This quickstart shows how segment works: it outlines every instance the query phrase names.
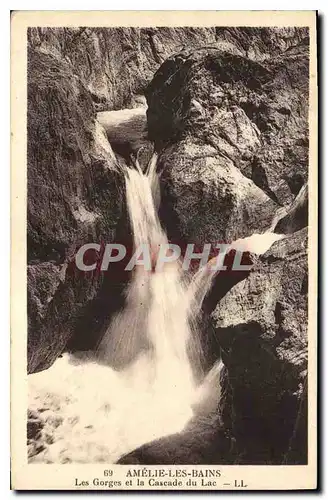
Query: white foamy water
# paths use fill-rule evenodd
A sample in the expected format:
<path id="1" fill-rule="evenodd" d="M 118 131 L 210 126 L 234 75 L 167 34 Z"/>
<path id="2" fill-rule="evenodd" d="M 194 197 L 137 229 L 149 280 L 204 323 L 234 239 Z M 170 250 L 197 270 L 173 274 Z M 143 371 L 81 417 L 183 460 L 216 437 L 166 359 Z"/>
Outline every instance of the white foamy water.
<path id="1" fill-rule="evenodd" d="M 192 406 L 196 388 L 192 365 L 196 360 L 190 360 L 188 353 L 188 344 L 193 341 L 189 325 L 190 305 L 178 262 L 173 262 L 168 266 L 164 266 L 161 271 L 151 272 L 141 265 L 136 267 L 127 294 L 126 306 L 115 318 L 99 347 L 99 356 L 104 363 L 115 365 L 132 381 L 136 381 L 135 394 L 142 399 L 145 433 L 144 442 L 165 435 L 181 431 L 192 416 Z M 145 175 L 139 170 L 128 170 L 126 180 L 127 201 L 135 248 L 144 243 L 150 246 L 156 258 L 158 246 L 168 243 L 166 235 L 162 229 L 155 208 L 154 197 L 158 197 L 158 183 L 155 170 L 156 162 L 152 161 Z M 152 426 L 148 426 L 148 421 L 154 411 L 158 416 Z M 144 397 L 148 398 L 146 405 Z"/>
<path id="2" fill-rule="evenodd" d="M 219 391 L 219 365 L 215 366 L 206 379 L 199 380 L 199 370 L 196 377 L 193 367 L 200 368 L 200 349 L 195 332 L 191 331 L 190 325 L 198 312 L 193 307 L 193 297 L 187 291 L 187 285 L 178 262 L 172 262 L 156 272 L 147 271 L 143 266 L 136 266 L 126 293 L 125 307 L 114 317 L 96 353 L 65 355 L 57 360 L 50 369 L 30 376 L 30 409 L 34 409 L 44 422 L 45 450 L 34 457 L 34 461 L 91 463 L 102 461 L 113 463 L 123 455 L 143 444 L 164 436 L 182 431 L 193 416 L 195 411 L 201 413 L 215 409 L 218 403 Z M 153 158 L 145 174 L 139 169 L 129 169 L 126 173 L 126 192 L 128 209 L 135 247 L 146 242 L 151 248 L 156 258 L 158 245 L 169 243 L 160 224 L 156 208 L 159 202 L 159 185 L 156 170 L 156 158 Z"/>
<path id="3" fill-rule="evenodd" d="M 273 243 L 285 237 L 286 236 L 269 231 L 262 233 L 255 233 L 248 237 L 238 239 L 231 243 L 225 250 L 226 255 L 231 250 L 235 250 L 239 252 L 248 252 L 257 255 L 262 255 L 269 250 Z M 211 267 L 216 265 L 217 258 L 215 257 L 197 271 L 193 277 L 188 291 L 191 302 L 196 309 L 200 308 L 206 294 L 210 289 L 215 278 L 216 278 L 220 271 L 214 272 Z M 220 261 L 222 266 L 224 262 Z"/>
<path id="4" fill-rule="evenodd" d="M 153 272 L 136 265 L 126 292 L 125 306 L 113 319 L 96 352 L 66 354 L 60 358 L 47 370 L 29 376 L 29 408 L 35 411 L 44 424 L 41 441 L 44 449 L 31 452 L 33 462 L 69 463 L 116 462 L 121 456 L 146 443 L 158 438 L 182 431 L 195 414 L 205 415 L 217 409 L 220 396 L 220 373 L 223 366 L 219 360 L 205 377 L 201 375 L 200 366 L 201 351 L 196 330 L 190 326 L 195 324 L 205 294 L 211 285 L 216 273 L 209 272 L 206 266 L 198 271 L 190 281 L 186 280 L 179 262 L 174 261 Z M 168 244 L 167 237 L 161 226 L 157 213 L 159 202 L 159 184 L 154 156 L 144 174 L 137 164 L 137 169 L 128 169 L 126 173 L 126 189 L 127 203 L 135 249 L 144 243 L 151 246 L 151 261 L 157 257 L 158 245 Z M 236 241 L 231 247 L 256 253 L 264 253 L 279 236 L 267 233 Z"/>

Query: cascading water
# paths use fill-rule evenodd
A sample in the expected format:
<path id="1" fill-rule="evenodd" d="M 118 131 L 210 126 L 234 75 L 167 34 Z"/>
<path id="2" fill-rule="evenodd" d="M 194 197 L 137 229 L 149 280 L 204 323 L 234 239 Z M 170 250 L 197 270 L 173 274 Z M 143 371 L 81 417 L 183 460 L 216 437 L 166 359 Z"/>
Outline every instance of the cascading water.
<path id="1" fill-rule="evenodd" d="M 220 395 L 219 377 L 222 364 L 218 361 L 206 376 L 200 376 L 201 354 L 197 333 L 192 327 L 200 310 L 203 298 L 212 283 L 215 273 L 209 271 L 207 265 L 200 269 L 191 280 L 187 280 L 179 262 L 174 261 L 153 272 L 140 265 L 136 265 L 132 273 L 132 278 L 127 290 L 125 307 L 114 317 L 96 352 L 65 354 L 46 371 L 29 376 L 30 410 L 35 411 L 42 416 L 44 438 L 47 443 L 43 452 L 36 454 L 32 461 L 63 463 L 70 462 L 80 463 L 102 462 L 113 463 L 122 456 L 143 444 L 164 436 L 182 431 L 196 412 L 200 414 L 209 413 L 217 408 Z M 125 174 L 127 203 L 135 248 L 145 243 L 151 250 L 151 261 L 157 254 L 158 246 L 168 244 L 167 237 L 161 226 L 157 213 L 159 202 L 159 183 L 155 156 L 144 174 L 140 168 L 128 169 Z M 237 242 L 237 249 L 244 245 L 249 250 L 251 239 L 260 236 L 271 244 L 280 235 L 269 235 L 259 235 Z"/>
<path id="2" fill-rule="evenodd" d="M 44 373 L 30 375 L 30 394 L 38 394 L 38 398 L 33 397 L 29 407 L 38 411 L 39 400 L 46 401 L 50 409 L 55 408 L 46 420 L 46 427 L 56 442 L 49 445 L 44 455 L 37 455 L 34 461 L 65 462 L 94 462 L 101 461 L 114 462 L 124 454 L 147 442 L 182 430 L 193 416 L 193 407 L 205 406 L 204 394 L 200 392 L 199 371 L 201 353 L 195 333 L 190 326 L 198 312 L 193 307 L 193 295 L 187 292 L 187 284 L 179 263 L 173 262 L 156 272 L 152 272 L 139 265 L 135 266 L 127 292 L 125 307 L 114 318 L 98 348 L 97 353 L 78 353 L 72 356 L 66 354 Z M 127 203 L 135 247 L 146 243 L 156 254 L 158 245 L 168 244 L 167 237 L 160 224 L 156 208 L 159 202 L 159 185 L 155 157 L 144 175 L 140 168 L 126 170 L 126 189 Z M 219 371 L 217 364 L 207 379 L 206 392 L 210 379 L 214 393 L 219 394 L 219 389 L 215 374 Z M 60 424 L 54 423 L 58 412 L 62 420 Z M 211 397 L 212 405 L 218 404 L 215 398 Z M 42 413 L 47 417 L 47 411 Z"/>
<path id="3" fill-rule="evenodd" d="M 143 425 L 149 434 L 143 438 L 147 441 L 172 433 L 181 431 L 192 415 L 192 406 L 195 395 L 195 375 L 191 366 L 198 366 L 196 358 L 199 351 L 189 325 L 190 303 L 179 264 L 173 262 L 160 270 L 153 272 L 141 265 L 135 267 L 131 283 L 127 292 L 126 306 L 115 318 L 103 339 L 98 350 L 102 362 L 122 369 L 122 375 L 128 379 L 136 395 L 141 396 L 143 405 L 140 431 Z M 158 246 L 168 244 L 167 237 L 161 227 L 155 207 L 154 199 L 158 197 L 158 179 L 155 171 L 156 161 L 153 159 L 145 176 L 139 168 L 126 171 L 126 186 L 128 213 L 130 218 L 135 249 L 145 243 L 156 255 Z M 149 421 L 154 422 L 156 427 L 149 426 Z M 190 360 L 190 351 L 195 355 Z M 189 344 L 193 342 L 192 349 Z"/>
<path id="4" fill-rule="evenodd" d="M 272 245 L 276 241 L 283 239 L 284 235 L 273 233 L 270 228 L 269 230 L 263 233 L 255 233 L 249 237 L 238 239 L 233 242 L 225 248 L 225 254 L 228 254 L 231 249 L 242 253 L 245 252 L 260 255 L 264 254 Z M 200 309 L 205 296 L 211 287 L 214 280 L 219 272 L 214 272 L 211 268 L 212 265 L 216 265 L 216 256 L 206 265 L 201 267 L 194 275 L 191 281 L 188 291 L 189 297 L 193 304 L 193 306 L 196 310 Z M 221 260 L 221 266 L 223 263 L 221 258 Z"/>

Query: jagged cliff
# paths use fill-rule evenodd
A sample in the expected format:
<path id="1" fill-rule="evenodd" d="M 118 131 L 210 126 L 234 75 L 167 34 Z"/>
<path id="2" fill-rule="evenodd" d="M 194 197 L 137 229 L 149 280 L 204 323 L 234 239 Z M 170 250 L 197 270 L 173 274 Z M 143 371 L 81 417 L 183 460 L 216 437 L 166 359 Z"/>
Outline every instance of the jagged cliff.
<path id="1" fill-rule="evenodd" d="M 81 80 L 74 75 L 70 66 L 46 53 L 30 50 L 28 64 L 28 148 L 27 152 L 28 174 L 28 310 L 29 327 L 28 344 L 29 372 L 48 367 L 65 347 L 75 328 L 81 327 L 81 312 L 101 289 L 103 280 L 101 275 L 84 275 L 70 272 L 68 266 L 79 246 L 87 242 L 106 240 L 112 242 L 122 211 L 122 179 L 111 155 L 111 148 L 103 131 L 95 119 L 96 115 L 90 94 Z"/>
<path id="2" fill-rule="evenodd" d="M 270 229 L 290 236 L 279 241 L 257 262 L 248 277 L 231 286 L 227 293 L 218 295 L 220 288 L 226 289 L 227 278 L 220 273 L 204 306 L 211 320 L 227 371 L 227 376 L 224 382 L 226 402 L 224 410 L 225 430 L 229 429 L 236 440 L 235 461 L 247 463 L 289 463 L 306 461 L 306 416 L 303 402 L 307 381 L 307 229 L 308 116 L 308 46 L 305 38 L 298 44 L 259 62 L 218 48 L 206 48 L 186 50 L 168 59 L 157 72 L 147 89 L 149 134 L 159 152 L 159 164 L 162 171 L 162 217 L 172 241 L 197 243 L 231 241 Z M 302 425 L 303 434 L 295 431 L 295 421 Z M 292 456 L 291 449 L 302 450 Z"/>
<path id="3" fill-rule="evenodd" d="M 244 28 L 141 28 L 90 28 L 86 27 L 76 28 L 40 28 L 29 29 L 29 46 L 41 52 L 50 54 L 57 59 L 66 61 L 78 77 L 84 80 L 98 110 L 119 109 L 138 106 L 143 100 L 144 90 L 158 68 L 169 56 L 186 48 L 209 45 L 257 60 L 269 58 L 277 51 L 282 52 L 308 39 L 306 29 Z"/>
<path id="4" fill-rule="evenodd" d="M 30 28 L 28 36 L 28 282 L 28 359 L 30 373 L 46 368 L 68 347 L 93 347 L 115 308 L 120 306 L 122 283 L 114 283 L 100 274 L 75 274 L 70 266 L 77 248 L 88 241 L 107 242 L 129 237 L 126 220 L 123 177 L 120 167 L 139 146 L 138 138 L 109 144 L 105 131 L 96 118 L 98 112 L 138 107 L 142 117 L 147 106 L 148 137 L 144 137 L 143 120 L 140 140 L 158 151 L 162 196 L 160 215 L 171 241 L 196 243 L 229 241 L 269 229 L 288 234 L 258 260 L 249 276 L 226 288 L 224 297 L 215 295 L 223 277 L 219 276 L 204 304 L 204 314 L 221 349 L 226 368 L 223 413 L 224 430 L 203 430 L 207 438 L 201 443 L 220 441 L 214 461 L 254 463 L 293 463 L 306 461 L 306 432 L 297 428 L 295 422 L 304 429 L 306 420 L 302 399 L 306 393 L 307 345 L 307 260 L 306 253 L 308 142 L 308 35 L 306 29 L 216 28 L 126 28 L 122 29 L 82 28 Z M 156 443 L 129 458 L 142 463 L 160 463 L 162 458 Z M 169 457 L 188 464 L 188 439 L 193 439 L 197 422 L 185 435 L 186 451 Z M 194 460 L 205 460 L 210 451 L 201 449 Z"/>

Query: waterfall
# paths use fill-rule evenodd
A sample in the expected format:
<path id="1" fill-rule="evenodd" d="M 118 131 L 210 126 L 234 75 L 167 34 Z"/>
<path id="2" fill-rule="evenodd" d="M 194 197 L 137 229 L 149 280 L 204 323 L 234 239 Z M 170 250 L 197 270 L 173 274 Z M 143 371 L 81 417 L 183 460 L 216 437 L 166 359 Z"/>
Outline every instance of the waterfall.
<path id="1" fill-rule="evenodd" d="M 153 409 L 157 412 L 157 430 L 149 436 L 149 440 L 168 434 L 181 431 L 192 415 L 192 406 L 196 388 L 195 375 L 192 367 L 198 365 L 196 357 L 199 352 L 190 328 L 190 297 L 186 291 L 186 286 L 179 263 L 173 262 L 157 272 L 148 271 L 144 266 L 136 266 L 126 296 L 125 308 L 117 314 L 105 335 L 98 349 L 99 356 L 102 362 L 121 370 L 132 381 L 137 381 L 135 389 L 136 394 L 147 394 L 149 398 L 143 409 L 147 422 L 150 416 L 146 414 Z M 153 158 L 145 174 L 139 168 L 126 170 L 126 191 L 128 212 L 132 229 L 134 248 L 145 243 L 155 254 L 160 245 L 168 244 L 167 237 L 161 226 L 155 206 L 159 195 L 158 178 L 156 172 L 156 159 Z M 193 352 L 193 360 L 189 354 Z M 190 348 L 190 342 L 195 345 Z"/>
<path id="2" fill-rule="evenodd" d="M 278 220 L 276 215 L 268 230 L 262 233 L 255 233 L 248 237 L 238 239 L 231 243 L 225 250 L 226 254 L 233 250 L 243 253 L 244 252 L 256 255 L 262 255 L 269 250 L 273 243 L 285 237 L 285 235 L 272 232 L 277 220 Z M 214 257 L 213 259 L 199 269 L 192 278 L 190 286 L 188 291 L 190 299 L 193 303 L 194 308 L 199 309 L 201 306 L 206 294 L 210 289 L 214 280 L 218 275 L 220 271 L 214 272 L 211 270 L 211 266 L 215 264 L 217 257 Z"/>
<path id="3" fill-rule="evenodd" d="M 194 298 L 190 291 L 190 279 L 187 280 L 179 262 L 175 261 L 154 272 L 138 265 L 133 269 L 131 280 L 127 288 L 125 306 L 112 320 L 96 352 L 65 354 L 46 371 L 29 376 L 30 408 L 39 411 L 40 400 L 46 401 L 47 410 L 41 413 L 48 419 L 46 427 L 54 442 L 32 461 L 89 463 L 103 461 L 114 463 L 123 455 L 146 443 L 162 437 L 182 431 L 195 414 L 204 414 L 216 409 L 219 395 L 219 384 L 218 379 L 221 366 L 218 362 L 206 377 L 201 377 L 199 368 L 201 353 L 197 333 L 193 327 L 198 311 L 194 306 Z M 125 173 L 127 205 L 134 245 L 147 244 L 151 248 L 152 258 L 156 256 L 158 245 L 167 244 L 168 240 L 158 218 L 157 209 L 159 202 L 159 182 L 155 156 L 144 173 L 139 166 L 127 169 Z M 54 425 L 59 412 L 62 425 Z M 54 406 L 54 416 L 46 416 Z"/>
<path id="4" fill-rule="evenodd" d="M 203 299 L 217 273 L 211 272 L 206 264 L 192 276 L 183 271 L 180 262 L 176 260 L 169 263 L 154 272 L 141 265 L 135 265 L 126 293 L 125 306 L 112 320 L 96 351 L 63 355 L 47 370 L 29 376 L 29 409 L 37 412 L 44 421 L 45 436 L 52 436 L 42 452 L 36 455 L 32 461 L 55 463 L 93 463 L 101 462 L 114 463 L 123 455 L 146 443 L 184 430 L 194 415 L 206 415 L 218 409 L 220 394 L 220 374 L 223 365 L 219 360 L 205 376 L 200 371 L 202 353 L 196 327 Z M 157 212 L 160 200 L 159 179 L 156 170 L 156 157 L 153 157 L 147 169 L 143 172 L 137 162 L 136 168 L 127 168 L 125 174 L 127 205 L 135 249 L 143 243 L 149 246 L 152 261 L 156 259 L 159 245 L 168 245 L 167 235 L 161 226 Z M 236 242 L 231 247 L 252 251 L 254 246 L 262 251 L 282 236 L 269 234 L 257 235 Z"/>

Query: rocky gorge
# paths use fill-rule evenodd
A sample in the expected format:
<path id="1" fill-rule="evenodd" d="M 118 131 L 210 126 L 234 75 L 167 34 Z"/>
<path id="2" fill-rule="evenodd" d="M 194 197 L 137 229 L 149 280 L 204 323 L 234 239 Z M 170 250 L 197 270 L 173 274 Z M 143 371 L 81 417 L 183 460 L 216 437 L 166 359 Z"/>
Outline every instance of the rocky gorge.
<path id="1" fill-rule="evenodd" d="M 182 432 L 144 445 L 120 459 L 120 463 L 192 463 L 305 464 L 307 459 L 307 226 L 309 41 L 306 28 L 215 28 L 30 28 L 28 36 L 28 373 L 33 374 L 49 368 L 63 353 L 94 349 L 115 312 L 123 307 L 126 282 L 108 274 L 71 272 L 76 251 L 83 243 L 125 241 L 131 244 L 131 234 L 128 222 L 123 169 L 137 158 L 144 165 L 155 151 L 158 156 L 161 196 L 159 215 L 170 241 L 184 245 L 188 243 L 230 242 L 268 231 L 283 235 L 262 255 L 251 255 L 253 270 L 235 279 L 228 273 L 219 273 L 204 300 L 202 310 L 202 335 L 210 345 L 207 365 L 222 357 L 220 408 L 205 418 L 197 415 Z M 55 409 L 39 397 L 30 405 L 28 421 L 29 455 L 36 458 L 54 442 L 53 429 L 62 426 Z"/>

